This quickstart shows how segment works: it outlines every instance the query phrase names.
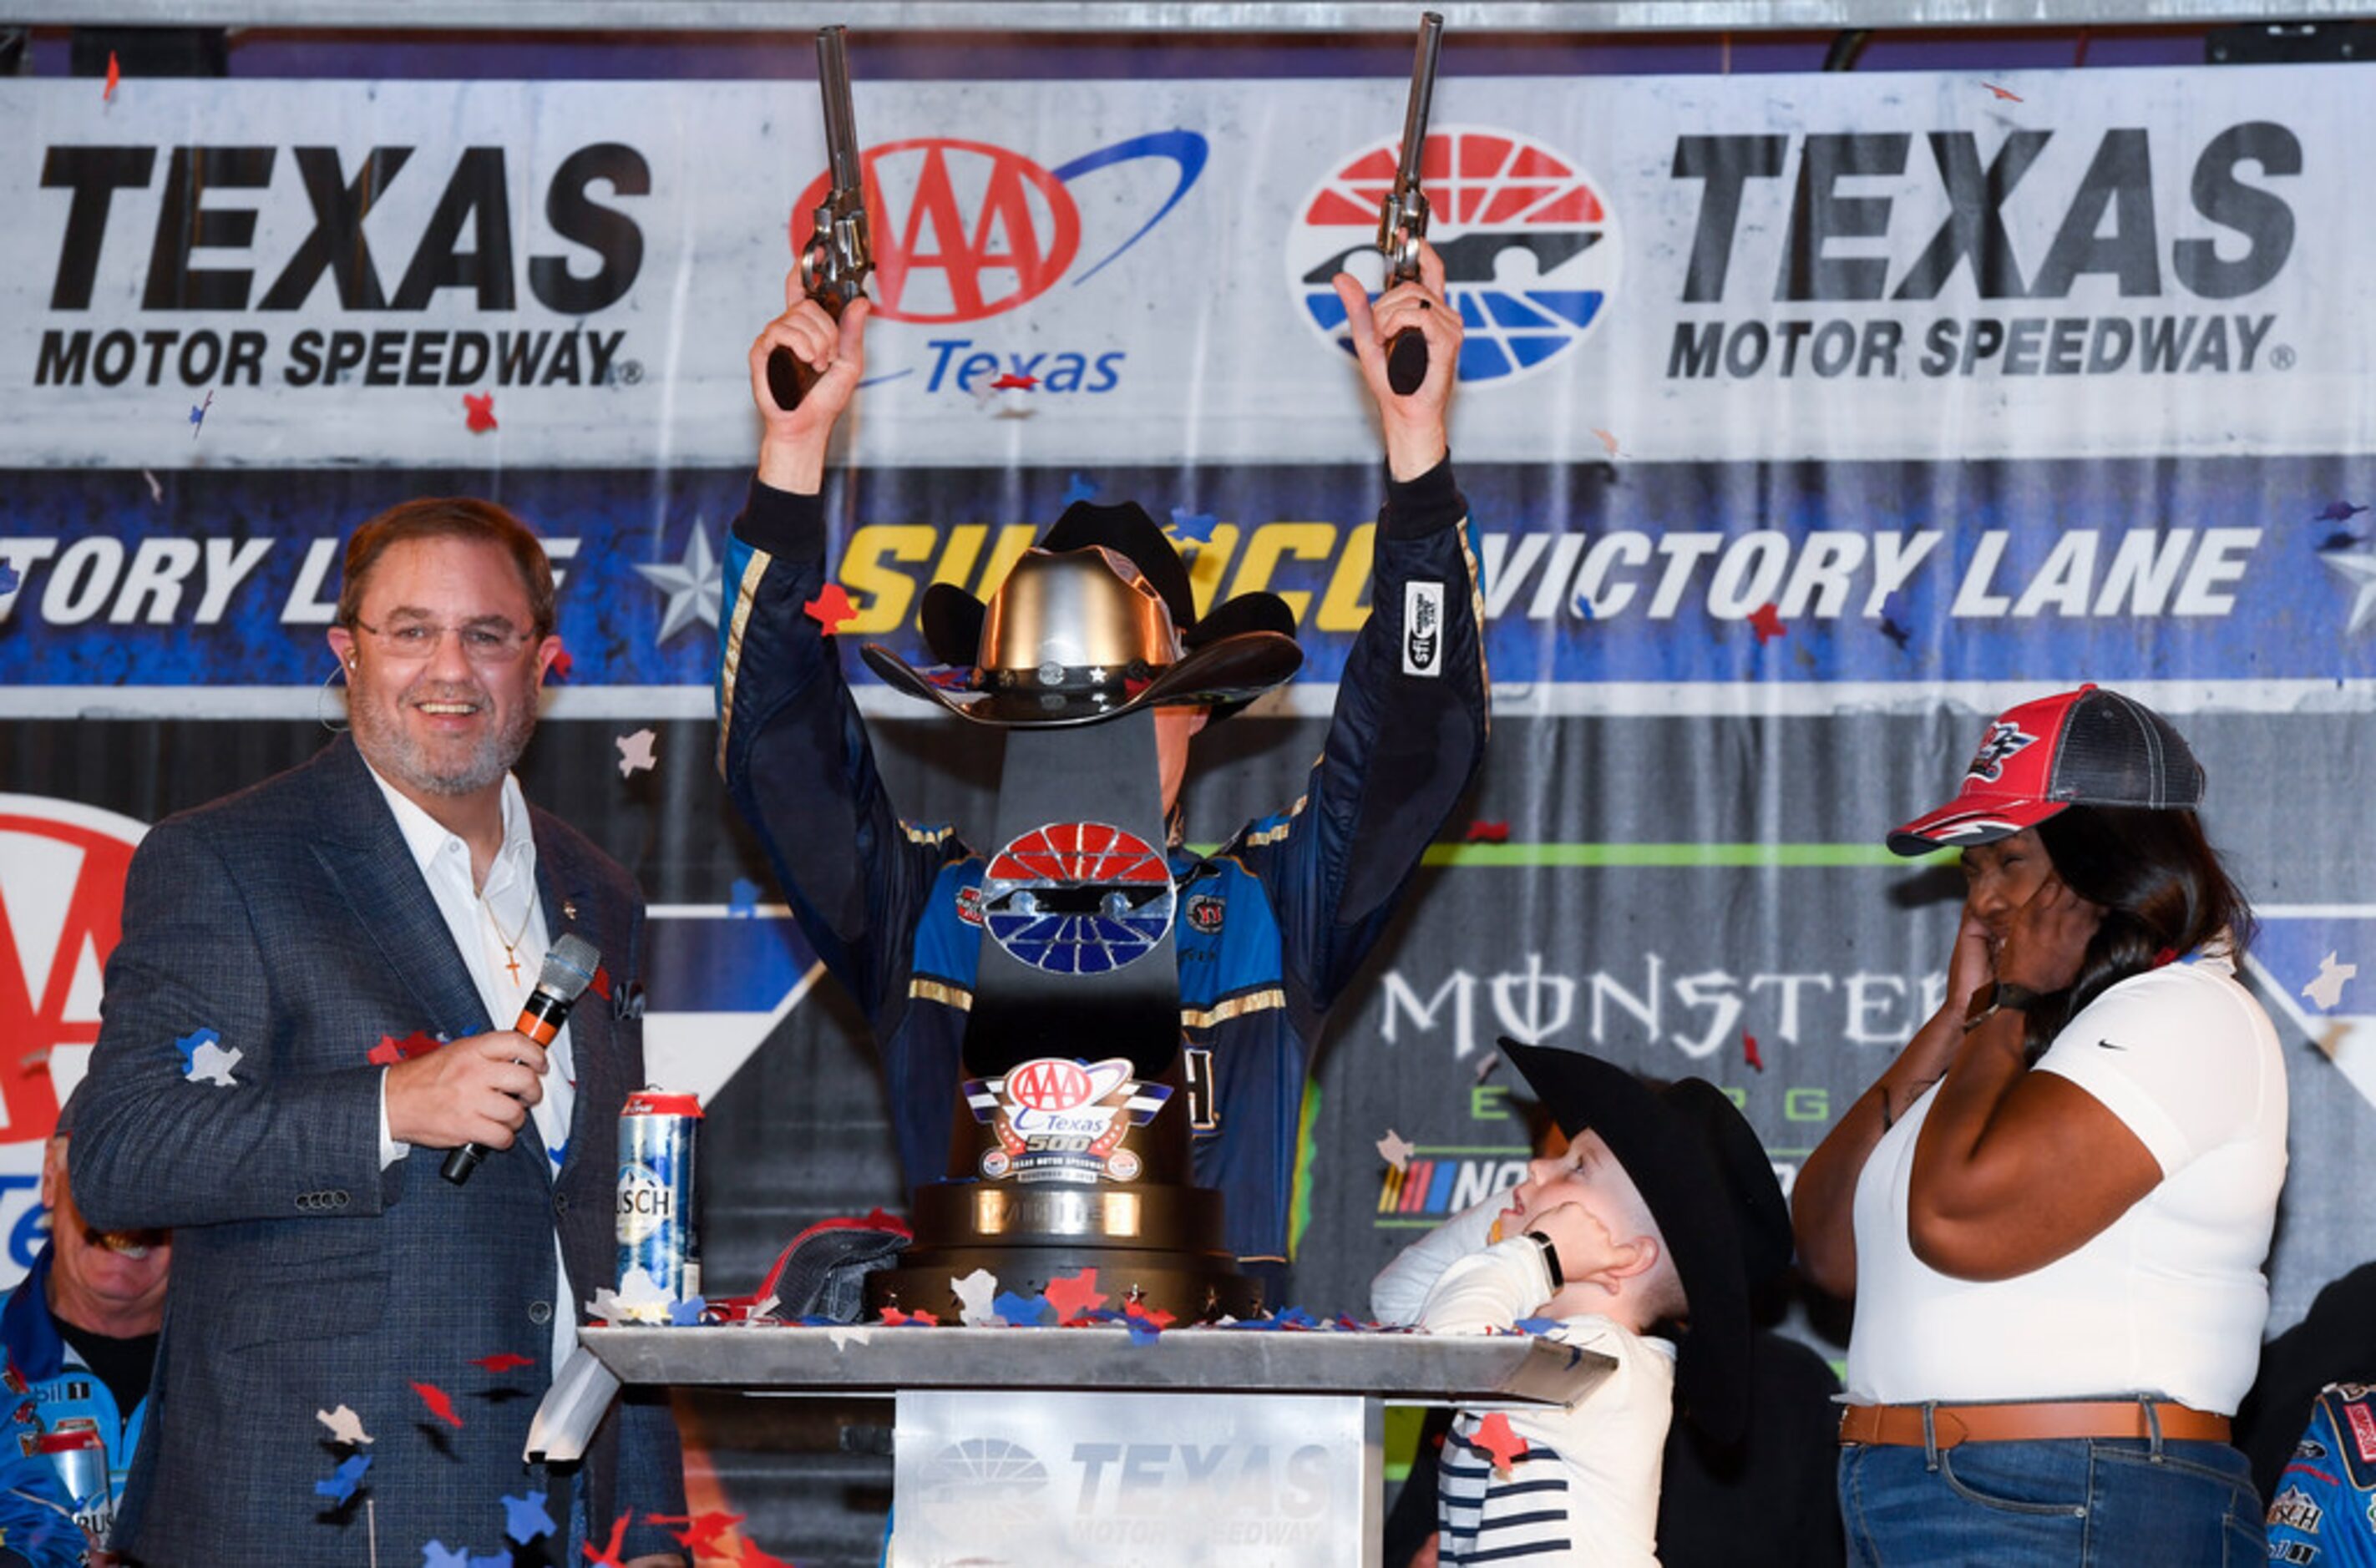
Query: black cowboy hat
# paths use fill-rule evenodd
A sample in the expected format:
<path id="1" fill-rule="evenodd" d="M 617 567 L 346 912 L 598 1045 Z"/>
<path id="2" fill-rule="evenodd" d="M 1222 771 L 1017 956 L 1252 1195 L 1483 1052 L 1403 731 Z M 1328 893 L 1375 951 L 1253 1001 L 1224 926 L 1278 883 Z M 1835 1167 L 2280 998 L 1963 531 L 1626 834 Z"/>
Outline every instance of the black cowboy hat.
<path id="1" fill-rule="evenodd" d="M 946 671 L 936 681 L 875 644 L 861 650 L 868 664 L 893 687 L 982 723 L 1042 725 L 1084 724 L 1151 705 L 1195 702 L 1207 705 L 1216 719 L 1237 712 L 1262 693 L 1289 679 L 1301 664 L 1292 613 L 1278 596 L 1263 590 L 1238 595 L 1197 617 L 1189 573 L 1173 543 L 1136 503 L 1104 505 L 1076 501 L 1051 525 L 1026 558 L 1039 571 L 1041 558 L 1093 550 L 1111 552 L 1159 604 L 1171 625 L 1177 649 L 1152 648 L 1128 668 L 1069 669 L 1051 682 L 1035 678 L 1039 665 L 1001 669 L 985 662 L 984 636 L 991 607 L 951 583 L 934 583 L 924 592 L 919 619 L 930 654 Z"/>
<path id="2" fill-rule="evenodd" d="M 1523 1045 L 1503 1037 L 1500 1049 L 1521 1070 L 1538 1098 L 1571 1138 L 1588 1129 L 1600 1136 L 1634 1184 L 1657 1222 L 1686 1296 L 1689 1323 L 1678 1344 L 1677 1390 L 1682 1410 L 1702 1431 L 1723 1443 L 1737 1441 L 1747 1430 L 1752 1290 L 1789 1265 L 1794 1248 L 1789 1216 L 1769 1158 L 1753 1129 L 1720 1089 L 1695 1077 L 1656 1087 L 1622 1068 L 1580 1051 Z"/>

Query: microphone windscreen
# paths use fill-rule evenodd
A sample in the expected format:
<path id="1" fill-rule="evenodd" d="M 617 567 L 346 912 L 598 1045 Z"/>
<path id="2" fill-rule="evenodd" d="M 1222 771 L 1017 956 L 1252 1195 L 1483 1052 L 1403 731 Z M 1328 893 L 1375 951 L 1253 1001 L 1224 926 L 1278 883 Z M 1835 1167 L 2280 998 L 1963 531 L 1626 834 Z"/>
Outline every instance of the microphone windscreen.
<path id="1" fill-rule="evenodd" d="M 550 948 L 540 971 L 537 988 L 572 1003 L 588 988 L 600 962 L 599 949 L 576 932 L 565 932 Z"/>

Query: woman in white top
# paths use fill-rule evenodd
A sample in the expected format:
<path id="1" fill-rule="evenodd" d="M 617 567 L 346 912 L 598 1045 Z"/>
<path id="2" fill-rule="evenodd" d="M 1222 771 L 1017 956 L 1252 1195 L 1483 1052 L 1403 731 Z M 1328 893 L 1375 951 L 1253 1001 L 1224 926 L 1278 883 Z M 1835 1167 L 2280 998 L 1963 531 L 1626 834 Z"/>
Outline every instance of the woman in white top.
<path id="1" fill-rule="evenodd" d="M 2015 707 L 1992 722 L 1954 800 L 1889 835 L 1901 854 L 1960 846 L 1967 888 L 1942 1005 L 1809 1158 L 1792 1193 L 1801 1270 L 1821 1288 L 1855 1298 L 1839 1488 L 1852 1562 L 1869 1564 L 2242 1566 L 2265 1561 L 2258 1503 L 2227 1421 L 2251 1379 L 2267 1306 L 2263 1263 L 2285 1167 L 2286 1084 L 2274 1028 L 2234 973 L 2251 914 L 2197 821 L 2204 775 L 2175 729 L 2141 704 L 2093 686 Z"/>

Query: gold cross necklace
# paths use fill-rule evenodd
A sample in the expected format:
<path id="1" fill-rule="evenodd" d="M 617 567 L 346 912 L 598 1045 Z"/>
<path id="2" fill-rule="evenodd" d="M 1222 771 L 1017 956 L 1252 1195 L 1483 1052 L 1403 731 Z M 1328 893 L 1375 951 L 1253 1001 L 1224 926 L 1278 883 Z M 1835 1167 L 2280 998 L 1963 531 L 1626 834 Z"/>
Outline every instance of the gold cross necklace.
<path id="1" fill-rule="evenodd" d="M 483 892 L 480 891 L 476 896 L 506 955 L 506 966 L 515 987 L 520 983 L 521 967 L 517 956 L 517 948 L 525 936 L 527 928 L 534 912 L 535 901 L 532 891 L 517 929 L 507 938 Z"/>

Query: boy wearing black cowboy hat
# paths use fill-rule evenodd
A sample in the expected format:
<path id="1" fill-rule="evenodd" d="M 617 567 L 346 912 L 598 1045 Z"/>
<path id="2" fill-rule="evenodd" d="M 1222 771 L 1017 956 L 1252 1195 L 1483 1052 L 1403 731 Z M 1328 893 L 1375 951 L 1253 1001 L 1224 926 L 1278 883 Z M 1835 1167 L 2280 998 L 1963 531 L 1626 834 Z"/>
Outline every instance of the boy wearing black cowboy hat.
<path id="1" fill-rule="evenodd" d="M 1468 1562 L 1655 1566 L 1661 1457 L 1675 1408 L 1718 1443 L 1737 1441 L 1748 1423 L 1752 1286 L 1788 1265 L 1792 1246 L 1787 1206 L 1755 1132 L 1718 1088 L 1693 1077 L 1656 1090 L 1619 1067 L 1578 1051 L 1520 1045 L 1500 1042 L 1570 1140 L 1562 1155 L 1534 1160 L 1524 1182 L 1452 1218 L 1407 1249 L 1372 1283 L 1372 1316 L 1440 1333 L 1482 1333 L 1540 1318 L 1549 1336 L 1612 1359 L 1615 1370 L 1573 1406 L 1506 1412 L 1524 1452 L 1506 1463 L 1479 1443 L 1481 1414 L 1459 1410 L 1439 1464 L 1438 1561 L 1444 1568 Z"/>
<path id="2" fill-rule="evenodd" d="M 1283 1284 L 1298 1127 L 1311 1056 L 1329 1010 L 1386 926 L 1402 888 L 1482 762 L 1488 711 L 1476 564 L 1449 459 L 1445 411 L 1459 356 L 1461 321 L 1444 303 L 1442 263 L 1427 250 L 1423 278 L 1371 300 L 1349 276 L 1337 279 L 1360 373 L 1378 410 L 1388 473 L 1372 552 L 1372 614 L 1348 654 L 1324 754 L 1293 807 L 1249 824 L 1209 859 L 1170 845 L 1167 866 L 1177 891 L 1181 1021 L 1196 1182 L 1224 1194 L 1226 1247 L 1275 1289 Z M 810 943 L 864 1012 L 882 1054 L 898 1155 L 910 1184 L 944 1174 L 980 942 L 983 857 L 947 828 L 903 824 L 888 801 L 835 642 L 806 612 L 830 580 L 822 480 L 833 425 L 860 383 L 870 305 L 857 301 L 836 322 L 802 294 L 797 276 L 787 279 L 788 307 L 751 349 L 754 400 L 765 427 L 754 485 L 729 541 L 721 624 L 719 764 L 736 805 L 760 837 Z M 894 688 L 979 723 L 1077 725 L 1152 707 L 1164 812 L 1173 818 L 1191 735 L 1291 676 L 1299 661 L 1293 616 L 1275 595 L 1241 594 L 1199 616 L 1179 552 L 1139 507 L 1075 505 L 984 601 L 946 585 L 926 594 L 921 625 L 936 669 L 871 646 L 864 659 Z M 1407 397 L 1389 389 L 1382 345 L 1404 329 L 1420 332 L 1431 350 L 1428 378 Z M 767 389 L 766 361 L 780 347 L 820 374 L 795 410 L 779 408 Z"/>

